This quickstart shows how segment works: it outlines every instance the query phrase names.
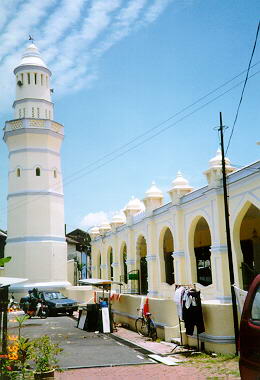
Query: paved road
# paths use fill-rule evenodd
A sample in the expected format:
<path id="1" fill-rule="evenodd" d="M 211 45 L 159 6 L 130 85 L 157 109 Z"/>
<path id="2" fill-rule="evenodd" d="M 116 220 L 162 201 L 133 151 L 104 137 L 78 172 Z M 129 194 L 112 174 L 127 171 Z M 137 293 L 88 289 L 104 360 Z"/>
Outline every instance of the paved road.
<path id="1" fill-rule="evenodd" d="M 26 321 L 25 325 L 22 329 L 22 335 L 33 338 L 47 334 L 64 349 L 60 357 L 59 365 L 66 370 L 60 373 L 56 371 L 55 380 L 96 380 L 103 379 L 108 380 L 112 379 L 143 380 L 220 380 L 236 380 L 240 378 L 229 375 L 214 376 L 211 371 L 204 368 L 189 367 L 181 365 L 172 367 L 161 364 L 155 363 L 139 350 L 128 347 L 121 343 L 104 334 L 98 334 L 87 332 L 76 328 L 76 321 L 67 316 L 60 316 L 58 317 L 50 317 L 44 320 L 34 318 Z M 163 354 L 171 350 L 172 346 L 151 342 L 139 342 L 137 334 L 126 330 L 122 336 L 122 332 L 118 335 L 138 344 L 141 344 L 146 350 L 152 348 L 156 352 Z M 8 329 L 9 334 L 17 334 L 17 323 L 10 322 Z M 131 336 L 136 335 L 135 339 Z"/>
<path id="2" fill-rule="evenodd" d="M 98 334 L 81 330 L 76 327 L 76 321 L 67 316 L 61 316 L 57 317 L 49 317 L 45 320 L 36 318 L 30 319 L 26 321 L 21 333 L 24 336 L 33 338 L 43 335 L 49 335 L 55 343 L 59 343 L 60 347 L 62 347 L 63 351 L 59 358 L 59 366 L 65 369 L 69 368 L 90 367 L 101 366 L 142 364 L 146 363 L 150 365 L 153 361 L 132 348 L 128 347 L 104 334 Z M 9 322 L 9 334 L 17 334 L 17 323 Z"/>

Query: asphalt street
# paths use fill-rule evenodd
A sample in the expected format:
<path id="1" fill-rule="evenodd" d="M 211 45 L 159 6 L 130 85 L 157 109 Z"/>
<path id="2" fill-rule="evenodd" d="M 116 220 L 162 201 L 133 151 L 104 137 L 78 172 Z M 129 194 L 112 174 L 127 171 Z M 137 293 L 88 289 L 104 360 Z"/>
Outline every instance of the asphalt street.
<path id="1" fill-rule="evenodd" d="M 47 319 L 33 318 L 27 320 L 21 330 L 21 335 L 27 337 L 33 338 L 45 335 L 50 336 L 54 343 L 58 343 L 63 350 L 59 357 L 58 365 L 63 369 L 89 367 L 104 366 L 104 367 L 125 365 L 142 364 L 152 364 L 152 360 L 143 355 L 142 350 L 129 347 L 105 334 L 91 332 L 87 332 L 77 328 L 77 322 L 73 319 L 67 316 L 60 316 L 56 317 L 48 317 Z M 9 321 L 8 330 L 9 334 L 18 334 L 17 322 L 14 322 L 14 317 Z"/>

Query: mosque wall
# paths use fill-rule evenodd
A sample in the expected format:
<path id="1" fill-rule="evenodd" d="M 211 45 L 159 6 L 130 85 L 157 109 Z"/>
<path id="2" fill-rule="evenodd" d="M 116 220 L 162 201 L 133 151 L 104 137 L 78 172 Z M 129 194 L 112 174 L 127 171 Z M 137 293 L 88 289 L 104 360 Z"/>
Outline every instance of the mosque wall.
<path id="1" fill-rule="evenodd" d="M 125 282 L 121 289 L 122 296 L 119 302 L 113 301 L 113 307 L 117 320 L 129 324 L 133 327 L 142 295 L 149 297 L 153 317 L 158 327 L 160 336 L 169 339 L 178 336 L 176 305 L 172 302 L 176 284 L 194 284 L 201 294 L 206 331 L 201 336 L 201 340 L 205 342 L 206 349 L 224 352 L 234 351 L 234 339 L 228 259 L 224 210 L 223 192 L 220 180 L 210 173 L 215 182 L 195 191 L 189 191 L 177 198 L 173 193 L 172 201 L 152 210 L 143 210 L 129 215 L 129 208 L 135 207 L 133 199 L 125 208 L 126 220 L 111 221 L 110 230 L 108 225 L 92 229 L 92 277 Z M 227 176 L 229 201 L 230 223 L 235 283 L 240 288 L 246 290 L 251 272 L 260 273 L 260 172 L 260 161 L 232 173 Z M 131 280 L 129 274 L 139 270 L 140 285 L 138 290 L 136 284 L 137 280 Z M 125 264 L 127 266 L 128 280 L 123 276 Z M 243 250 L 243 246 L 250 246 L 251 252 L 249 256 L 247 250 Z M 188 336 L 189 343 L 194 343 L 195 337 Z M 242 266 L 251 268 L 249 272 L 245 272 Z M 168 264 L 173 270 L 174 274 L 169 272 Z M 125 249 L 126 255 L 124 261 L 122 256 Z M 115 291 L 120 292 L 119 287 L 115 286 Z M 144 283 L 147 275 L 147 289 Z M 180 191 L 176 185 L 174 192 Z M 111 277 L 111 265 L 113 269 Z"/>

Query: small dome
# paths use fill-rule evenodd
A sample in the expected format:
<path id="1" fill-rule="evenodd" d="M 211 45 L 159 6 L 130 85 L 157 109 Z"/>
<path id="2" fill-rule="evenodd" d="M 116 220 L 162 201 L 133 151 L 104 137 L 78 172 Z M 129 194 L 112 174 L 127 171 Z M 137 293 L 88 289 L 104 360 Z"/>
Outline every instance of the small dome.
<path id="1" fill-rule="evenodd" d="M 26 48 L 25 52 L 22 56 L 22 58 L 20 63 L 17 67 L 29 65 L 38 66 L 42 67 L 47 68 L 47 67 L 40 54 L 38 49 L 34 44 L 31 44 Z"/>
<path id="2" fill-rule="evenodd" d="M 125 216 L 120 213 L 117 213 L 112 217 L 111 224 L 124 224 L 125 222 Z"/>
<path id="3" fill-rule="evenodd" d="M 107 232 L 111 230 L 111 227 L 108 221 L 104 221 L 99 227 L 100 232 L 103 233 Z"/>
<path id="4" fill-rule="evenodd" d="M 216 156 L 209 160 L 209 165 L 211 168 L 216 167 L 221 167 L 222 165 L 222 156 L 220 148 L 219 147 L 216 153 Z M 225 157 L 225 162 L 226 166 L 230 166 L 230 162 L 229 158 Z"/>
<path id="5" fill-rule="evenodd" d="M 185 189 L 190 187 L 188 180 L 185 179 L 182 175 L 181 171 L 178 171 L 176 178 L 172 181 L 172 189 L 178 189 L 185 188 Z"/>
<path id="6" fill-rule="evenodd" d="M 100 232 L 98 227 L 94 227 L 90 229 L 89 233 L 92 235 L 98 235 L 99 233 Z"/>
<path id="7" fill-rule="evenodd" d="M 134 197 L 133 195 L 130 200 L 125 207 L 125 210 L 133 210 L 140 211 L 143 207 L 142 203 L 139 199 Z"/>
<path id="8" fill-rule="evenodd" d="M 153 180 L 151 187 L 147 190 L 145 194 L 146 194 L 147 198 L 163 198 L 163 194 L 161 190 L 158 188 L 157 187 L 154 181 Z"/>

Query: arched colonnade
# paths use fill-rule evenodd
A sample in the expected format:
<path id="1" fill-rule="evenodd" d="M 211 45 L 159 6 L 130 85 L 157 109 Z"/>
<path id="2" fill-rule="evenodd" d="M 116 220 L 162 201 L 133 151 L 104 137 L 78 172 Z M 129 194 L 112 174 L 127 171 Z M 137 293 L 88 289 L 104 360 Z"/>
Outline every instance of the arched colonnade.
<path id="1" fill-rule="evenodd" d="M 224 220 L 220 218 L 221 204 L 214 208 L 210 204 L 202 206 L 200 211 L 195 212 L 175 209 L 152 218 L 146 218 L 131 226 L 124 225 L 115 230 L 95 239 L 92 244 L 92 277 L 108 279 L 124 282 L 124 290 L 130 293 L 148 294 L 155 297 L 171 297 L 173 284 L 199 284 L 209 298 L 229 299 L 230 295 L 227 249 L 225 242 L 225 231 Z M 240 287 L 246 290 L 255 274 L 260 272 L 260 214 L 259 205 L 246 200 L 236 211 L 230 221 L 234 269 L 236 282 Z"/>

